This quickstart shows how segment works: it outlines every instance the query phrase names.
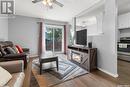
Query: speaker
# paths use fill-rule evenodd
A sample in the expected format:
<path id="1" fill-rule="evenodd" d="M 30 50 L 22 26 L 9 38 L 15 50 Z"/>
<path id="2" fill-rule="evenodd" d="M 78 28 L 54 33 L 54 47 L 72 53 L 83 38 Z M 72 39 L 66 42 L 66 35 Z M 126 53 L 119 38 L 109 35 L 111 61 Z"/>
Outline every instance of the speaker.
<path id="1" fill-rule="evenodd" d="M 89 48 L 92 48 L 92 42 L 89 42 L 88 45 Z"/>

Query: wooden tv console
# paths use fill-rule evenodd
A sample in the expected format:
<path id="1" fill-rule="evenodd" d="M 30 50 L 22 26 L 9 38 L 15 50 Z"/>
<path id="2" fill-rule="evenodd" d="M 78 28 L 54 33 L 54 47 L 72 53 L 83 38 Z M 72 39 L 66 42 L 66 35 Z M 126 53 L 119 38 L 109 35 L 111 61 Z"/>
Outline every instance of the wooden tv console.
<path id="1" fill-rule="evenodd" d="M 76 64 L 82 67 L 88 71 L 90 72 L 96 69 L 97 69 L 97 48 L 91 48 L 76 46 L 68 46 L 68 59 L 75 63 Z M 76 59 L 77 57 L 77 61 Z M 78 59 L 79 58 L 81 59 Z"/>

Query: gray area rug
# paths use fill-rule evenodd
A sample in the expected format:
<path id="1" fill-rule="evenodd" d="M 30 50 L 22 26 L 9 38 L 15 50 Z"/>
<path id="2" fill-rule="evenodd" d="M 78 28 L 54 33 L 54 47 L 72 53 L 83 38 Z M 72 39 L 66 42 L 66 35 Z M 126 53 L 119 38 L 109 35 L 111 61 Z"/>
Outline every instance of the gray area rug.
<path id="1" fill-rule="evenodd" d="M 45 77 L 48 83 L 48 86 L 53 86 L 69 80 L 73 79 L 82 75 L 84 75 L 88 73 L 86 70 L 80 67 L 66 59 L 64 59 L 59 56 L 58 55 L 59 61 L 59 71 L 56 70 L 56 68 L 52 68 L 50 67 L 54 67 L 56 66 L 55 63 L 49 63 L 43 64 L 43 68 L 45 69 L 41 76 L 44 76 L 44 79 Z M 34 61 L 33 59 L 33 69 L 37 70 L 38 74 L 39 72 L 39 59 L 35 59 Z M 50 68 L 51 68 L 52 69 L 47 69 Z"/>

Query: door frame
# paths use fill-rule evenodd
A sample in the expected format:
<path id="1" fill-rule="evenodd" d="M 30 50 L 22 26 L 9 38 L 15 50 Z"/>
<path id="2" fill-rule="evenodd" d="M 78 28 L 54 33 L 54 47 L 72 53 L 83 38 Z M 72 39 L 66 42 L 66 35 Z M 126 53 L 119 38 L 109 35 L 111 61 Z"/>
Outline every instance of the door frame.
<path id="1" fill-rule="evenodd" d="M 45 30 L 44 34 L 46 31 L 46 27 L 51 27 L 56 28 L 54 27 L 59 28 L 63 29 L 62 30 L 62 45 L 61 49 L 62 47 L 61 51 L 57 52 L 54 51 L 54 47 L 55 45 L 54 41 L 55 37 L 54 39 L 54 33 L 55 35 L 54 29 L 52 30 L 53 34 L 53 52 L 58 53 L 64 53 L 64 26 L 62 25 L 57 25 L 49 24 L 45 24 Z M 46 53 L 49 52 L 51 51 L 47 51 L 46 48 L 46 39 L 45 41 L 46 37 L 46 35 L 44 39 L 45 43 L 45 51 Z"/>

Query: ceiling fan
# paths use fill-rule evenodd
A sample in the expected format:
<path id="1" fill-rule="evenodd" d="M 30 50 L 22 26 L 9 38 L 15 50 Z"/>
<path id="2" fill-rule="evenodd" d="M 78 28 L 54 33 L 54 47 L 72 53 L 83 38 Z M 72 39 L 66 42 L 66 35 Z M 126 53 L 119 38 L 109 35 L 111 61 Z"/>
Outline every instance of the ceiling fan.
<path id="1" fill-rule="evenodd" d="M 42 2 L 45 6 L 52 7 L 53 4 L 55 4 L 61 7 L 65 6 L 64 5 L 56 0 L 32 0 L 33 4 L 34 3 Z"/>

